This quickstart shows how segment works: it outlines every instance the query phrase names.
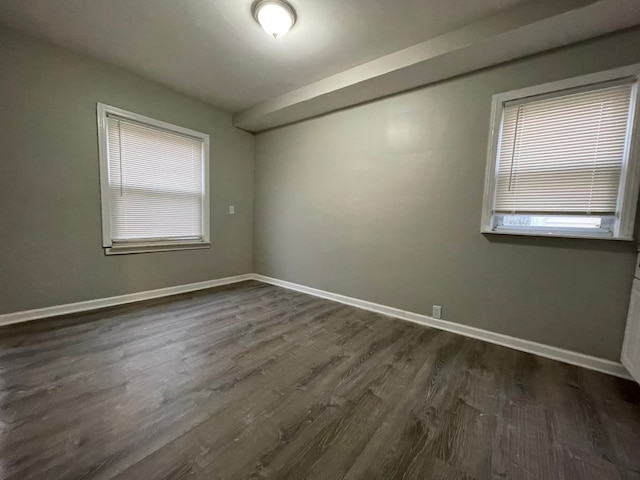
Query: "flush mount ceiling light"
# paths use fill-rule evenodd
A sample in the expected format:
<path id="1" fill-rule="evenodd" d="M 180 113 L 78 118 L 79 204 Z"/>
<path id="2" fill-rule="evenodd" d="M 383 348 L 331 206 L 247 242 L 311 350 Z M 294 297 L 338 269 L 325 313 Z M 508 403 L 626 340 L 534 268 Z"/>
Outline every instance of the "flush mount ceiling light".
<path id="1" fill-rule="evenodd" d="M 256 20 L 268 34 L 275 38 L 281 37 L 287 33 L 294 24 L 296 20 L 296 15 L 294 10 L 289 4 L 282 0 L 258 0 L 253 7 L 253 15 Z"/>

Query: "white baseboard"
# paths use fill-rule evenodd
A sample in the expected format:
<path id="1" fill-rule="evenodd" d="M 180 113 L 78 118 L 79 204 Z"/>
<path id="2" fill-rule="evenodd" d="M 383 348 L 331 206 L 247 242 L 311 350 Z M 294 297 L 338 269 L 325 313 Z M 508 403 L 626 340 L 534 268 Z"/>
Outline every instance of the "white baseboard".
<path id="1" fill-rule="evenodd" d="M 194 283 L 139 292 L 110 297 L 72 303 L 36 309 L 5 314 L 0 314 L 0 326 L 55 316 L 92 310 L 119 305 L 200 290 L 239 282 L 249 280 L 253 278 L 253 274 L 245 274 L 241 275 Z"/>
<path id="2" fill-rule="evenodd" d="M 342 295 L 313 288 L 257 274 L 253 274 L 252 278 L 259 281 L 342 303 L 389 316 L 473 338 L 551 359 L 612 375 L 626 379 L 633 379 L 621 363 L 518 338 L 509 336 L 432 317 Z"/>
<path id="3" fill-rule="evenodd" d="M 0 326 L 55 316 L 92 310 L 189 292 L 250 280 L 255 280 L 308 294 L 400 319 L 443 330 L 563 362 L 627 379 L 632 378 L 621 363 L 497 333 L 444 320 L 436 319 L 429 316 L 313 288 L 257 274 L 245 274 L 236 276 L 116 296 L 42 308 L 5 314 L 0 314 Z"/>

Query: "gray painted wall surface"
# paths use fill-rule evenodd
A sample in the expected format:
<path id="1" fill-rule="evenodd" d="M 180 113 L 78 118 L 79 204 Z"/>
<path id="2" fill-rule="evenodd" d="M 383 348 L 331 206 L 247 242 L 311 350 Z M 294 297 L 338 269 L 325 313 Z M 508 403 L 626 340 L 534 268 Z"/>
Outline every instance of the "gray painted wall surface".
<path id="1" fill-rule="evenodd" d="M 258 273 L 429 315 L 433 303 L 443 306 L 445 319 L 615 360 L 619 354 L 634 265 L 634 244 L 602 241 L 483 236 L 479 231 L 491 94 L 640 61 L 640 28 L 602 39 L 527 59 L 257 136 L 254 259 Z M 229 114 L 127 72 L 74 54 L 0 26 L 0 142 L 3 157 L 0 162 L 0 314 L 206 280 L 252 271 L 254 138 L 232 127 Z M 212 147 L 212 249 L 106 257 L 102 250 L 95 103 L 99 101 L 210 134 Z M 236 216 L 227 215 L 227 205 L 236 204 Z"/>
<path id="2" fill-rule="evenodd" d="M 523 60 L 258 135 L 256 149 L 256 201 L 254 262 L 256 273 L 428 315 L 433 304 L 443 305 L 443 319 L 614 360 L 619 358 L 634 267 L 635 244 L 626 242 L 481 235 L 480 222 L 492 94 L 628 64 L 640 62 L 640 28 L 597 40 Z"/>
<path id="3" fill-rule="evenodd" d="M 252 271 L 253 185 L 254 141 L 253 136 L 232 127 L 230 114 L 114 67 L 93 61 L 0 26 L 0 152 L 0 314 L 213 279 Z M 213 248 L 205 250 L 110 256 L 105 256 L 101 244 L 100 194 L 96 118 L 96 105 L 98 101 L 209 134 L 211 139 L 211 229 Z M 236 215 L 227 215 L 228 204 L 236 205 Z"/>

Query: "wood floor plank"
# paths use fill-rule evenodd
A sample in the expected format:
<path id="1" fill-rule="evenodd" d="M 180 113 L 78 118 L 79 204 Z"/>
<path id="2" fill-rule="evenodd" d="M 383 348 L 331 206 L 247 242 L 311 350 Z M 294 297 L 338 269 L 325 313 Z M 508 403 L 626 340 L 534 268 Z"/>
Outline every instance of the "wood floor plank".
<path id="1" fill-rule="evenodd" d="M 435 330 L 270 285 L 251 281 L 224 287 L 0 328 L 0 479 L 244 479 L 248 478 L 337 479 L 581 479 L 640 480 L 640 387 L 634 383 L 445 332 Z"/>

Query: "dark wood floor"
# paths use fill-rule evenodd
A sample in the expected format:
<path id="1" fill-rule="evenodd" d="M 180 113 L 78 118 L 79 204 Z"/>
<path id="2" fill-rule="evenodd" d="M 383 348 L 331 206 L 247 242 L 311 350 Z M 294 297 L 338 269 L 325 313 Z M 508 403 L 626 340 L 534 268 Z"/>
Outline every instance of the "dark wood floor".
<path id="1" fill-rule="evenodd" d="M 250 281 L 242 284 L 112 309 L 0 328 L 0 478 L 5 479 L 257 479 L 536 479 L 640 479 L 640 388 L 634 383 L 268 285 Z"/>

